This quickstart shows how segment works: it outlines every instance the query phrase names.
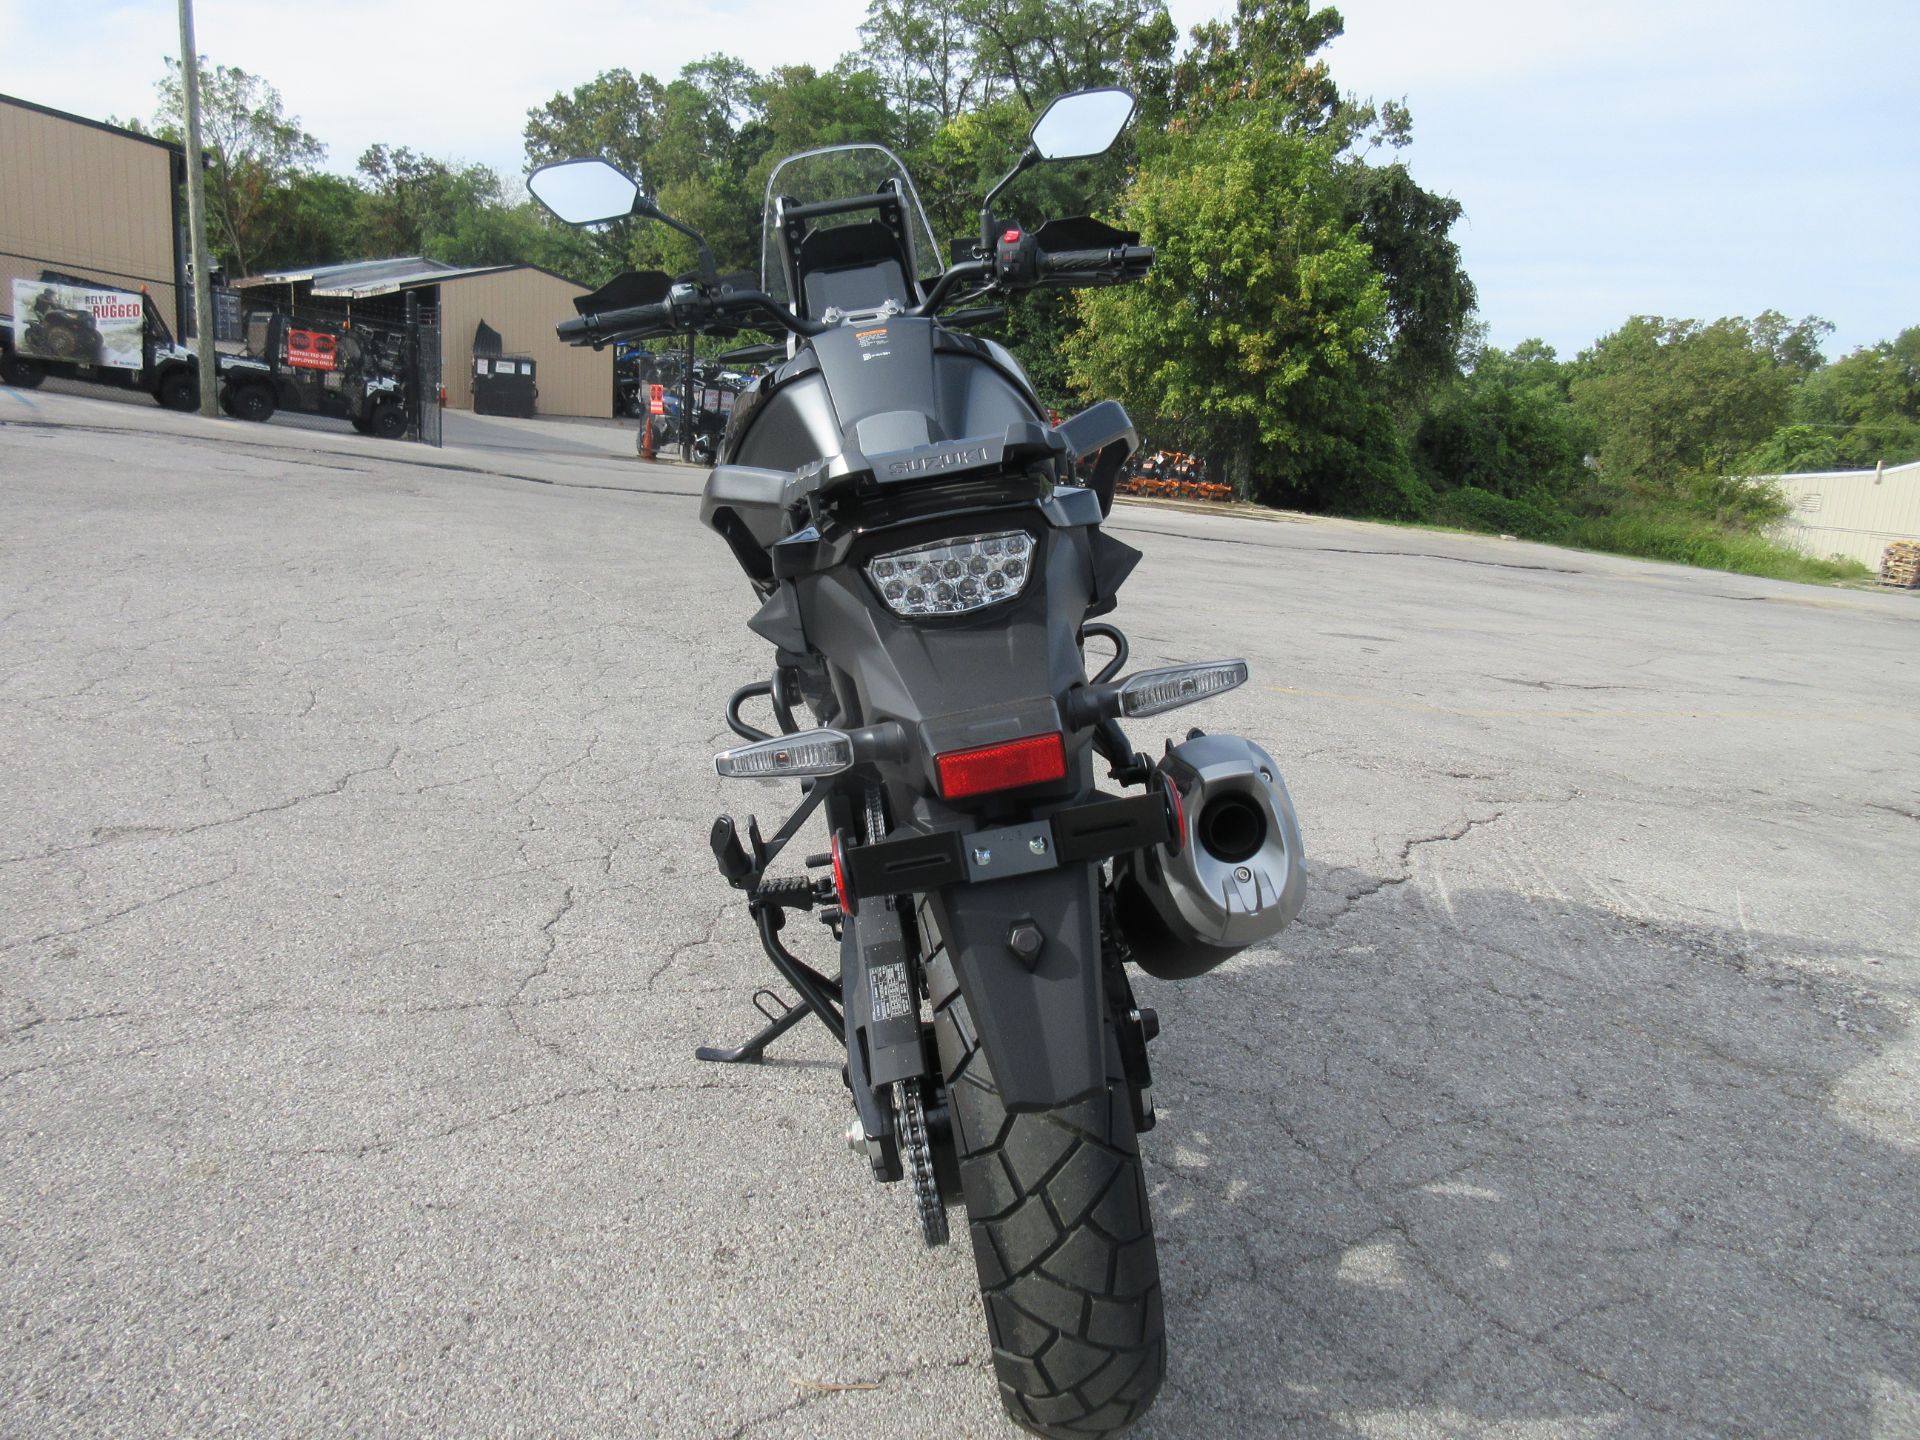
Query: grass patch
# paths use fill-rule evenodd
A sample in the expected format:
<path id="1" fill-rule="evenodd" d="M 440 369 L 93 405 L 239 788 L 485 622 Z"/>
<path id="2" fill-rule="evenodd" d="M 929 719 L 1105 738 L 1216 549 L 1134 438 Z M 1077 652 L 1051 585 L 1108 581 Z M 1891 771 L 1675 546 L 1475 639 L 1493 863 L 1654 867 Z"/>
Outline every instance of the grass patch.
<path id="1" fill-rule="evenodd" d="M 1604 515 L 1577 515 L 1555 508 L 1547 497 L 1508 498 L 1468 487 L 1440 495 L 1432 518 L 1443 523 L 1485 533 L 1503 533 L 1534 541 L 1775 579 L 1826 584 L 1872 580 L 1873 571 L 1852 560 L 1811 558 L 1754 531 L 1730 527 L 1682 509 L 1631 508 Z"/>
<path id="2" fill-rule="evenodd" d="M 1640 513 L 1581 519 L 1571 524 L 1565 542 L 1577 547 L 1768 578 L 1814 583 L 1828 583 L 1872 580 L 1875 572 L 1857 561 L 1837 558 L 1818 560 L 1757 534 L 1729 530 L 1701 519 Z"/>

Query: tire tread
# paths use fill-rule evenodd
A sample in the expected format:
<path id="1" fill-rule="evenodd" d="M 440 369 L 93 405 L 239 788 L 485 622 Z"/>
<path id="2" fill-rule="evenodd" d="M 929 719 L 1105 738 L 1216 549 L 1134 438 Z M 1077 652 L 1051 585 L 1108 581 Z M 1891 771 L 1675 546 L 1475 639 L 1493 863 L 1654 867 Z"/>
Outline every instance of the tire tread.
<path id="1" fill-rule="evenodd" d="M 1012 1419 L 1031 1431 L 1058 1440 L 1115 1434 L 1140 1418 L 1153 1402 L 1164 1374 L 1163 1316 L 1151 1219 L 1123 1077 L 1111 1073 L 1106 1091 L 1049 1110 L 1013 1113 L 1003 1107 L 947 955 L 936 941 L 926 964 L 941 1066 L 946 1082 L 974 1253 L 1002 1399 Z M 938 932 L 925 916 L 921 932 L 933 940 Z"/>

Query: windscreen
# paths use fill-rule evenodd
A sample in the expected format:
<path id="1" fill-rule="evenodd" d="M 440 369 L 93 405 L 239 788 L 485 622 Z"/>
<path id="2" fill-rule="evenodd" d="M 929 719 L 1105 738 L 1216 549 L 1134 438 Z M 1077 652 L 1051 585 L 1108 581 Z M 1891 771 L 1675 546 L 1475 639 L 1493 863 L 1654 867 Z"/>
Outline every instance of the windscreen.
<path id="1" fill-rule="evenodd" d="M 881 193 L 893 182 L 905 202 L 917 269 L 924 275 L 941 269 L 940 251 L 905 163 L 882 145 L 858 144 L 822 148 L 788 157 L 778 164 L 769 177 L 763 211 L 762 289 L 781 303 L 793 303 L 774 212 L 776 198 L 803 205 Z M 872 218 L 870 212 L 818 218 L 808 222 L 810 228 L 857 223 Z"/>

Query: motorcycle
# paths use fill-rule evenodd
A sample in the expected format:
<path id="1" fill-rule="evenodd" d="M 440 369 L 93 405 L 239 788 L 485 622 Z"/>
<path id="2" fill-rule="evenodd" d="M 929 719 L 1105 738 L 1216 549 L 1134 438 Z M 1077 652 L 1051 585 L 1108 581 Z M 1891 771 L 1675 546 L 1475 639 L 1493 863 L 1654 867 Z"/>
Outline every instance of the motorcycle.
<path id="1" fill-rule="evenodd" d="M 690 236 L 701 257 L 693 279 L 633 272 L 582 298 L 557 333 L 574 344 L 747 329 L 784 337 L 784 358 L 740 394 L 703 493 L 700 517 L 727 545 L 759 604 L 747 625 L 774 647 L 770 677 L 733 692 L 726 721 L 742 743 L 713 757 L 719 777 L 800 782 L 799 805 L 771 836 L 721 815 L 708 837 L 720 875 L 742 893 L 763 950 L 797 1000 L 756 993 L 770 1022 L 742 1045 L 699 1049 L 704 1061 L 746 1063 L 811 1015 L 844 1047 L 850 1145 L 877 1181 L 903 1184 L 928 1246 L 947 1242 L 949 1205 L 964 1205 L 1002 1400 L 1013 1420 L 1041 1436 L 1112 1435 L 1150 1407 L 1166 1368 L 1159 1270 L 1137 1137 L 1155 1124 L 1149 1051 L 1159 1020 L 1136 1001 L 1128 970 L 1190 979 L 1281 930 L 1301 908 L 1306 874 L 1295 813 L 1275 762 L 1250 740 L 1194 730 L 1157 759 L 1136 751 L 1121 728 L 1243 685 L 1249 667 L 1237 658 L 1123 673 L 1129 645 L 1105 616 L 1141 554 L 1101 529 L 1137 434 L 1121 405 L 1105 400 L 1054 426 L 1012 354 L 968 332 L 1034 288 L 1127 283 L 1145 277 L 1154 255 L 1135 235 L 1082 216 L 1027 228 L 995 219 L 997 197 L 1034 164 L 1102 155 L 1133 118 L 1133 96 L 1108 87 L 1061 96 L 1039 118 L 1017 163 L 982 201 L 979 235 L 942 271 L 911 176 L 881 145 L 833 146 L 783 159 L 767 181 L 761 278 L 719 276 L 707 243 L 605 160 L 562 161 L 534 172 L 528 189 L 561 220 L 580 225 L 649 217 Z M 795 954 L 789 922 L 810 911 L 838 943 L 838 974 L 823 973 Z M 829 838 L 801 875 L 775 876 L 772 868 L 817 814 Z M 765 703 L 773 729 L 749 720 L 747 703 Z M 1125 793 L 1096 789 L 1096 762 Z"/>

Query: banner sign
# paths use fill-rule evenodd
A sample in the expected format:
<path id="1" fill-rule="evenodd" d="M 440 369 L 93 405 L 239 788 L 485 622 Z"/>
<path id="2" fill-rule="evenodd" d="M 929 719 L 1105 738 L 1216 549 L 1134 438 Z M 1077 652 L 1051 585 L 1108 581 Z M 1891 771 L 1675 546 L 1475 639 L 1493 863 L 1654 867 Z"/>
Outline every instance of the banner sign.
<path id="1" fill-rule="evenodd" d="M 142 295 L 109 289 L 15 278 L 12 299 L 15 348 L 23 356 L 77 364 L 142 370 L 145 325 Z"/>
<path id="2" fill-rule="evenodd" d="M 649 388 L 649 412 L 654 415 L 664 415 L 666 411 L 664 391 L 664 386 L 660 384 L 651 384 Z"/>
<path id="3" fill-rule="evenodd" d="M 322 371 L 332 371 L 336 368 L 337 338 L 330 333 L 289 328 L 286 334 L 287 362 L 291 367 Z"/>

